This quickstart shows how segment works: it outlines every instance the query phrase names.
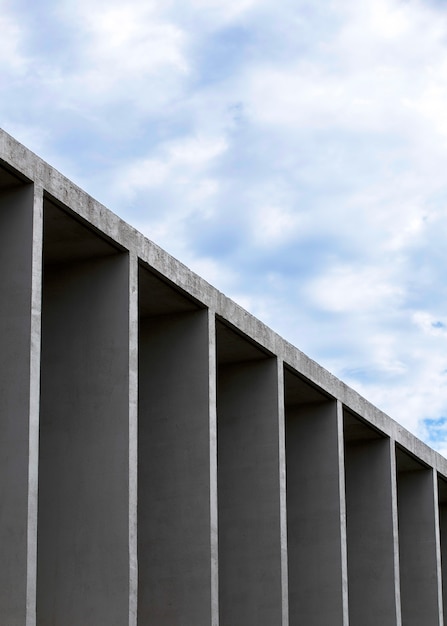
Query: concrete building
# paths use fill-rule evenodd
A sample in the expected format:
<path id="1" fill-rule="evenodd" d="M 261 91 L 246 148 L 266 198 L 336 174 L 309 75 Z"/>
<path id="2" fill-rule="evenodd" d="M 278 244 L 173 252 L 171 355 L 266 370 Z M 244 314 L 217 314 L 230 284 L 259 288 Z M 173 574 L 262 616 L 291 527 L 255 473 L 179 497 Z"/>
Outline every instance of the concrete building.
<path id="1" fill-rule="evenodd" d="M 447 461 L 229 299 L 118 218 L 4 132 L 0 133 L 0 622 L 1 626 L 346 626 L 443 626 L 447 572 Z"/>

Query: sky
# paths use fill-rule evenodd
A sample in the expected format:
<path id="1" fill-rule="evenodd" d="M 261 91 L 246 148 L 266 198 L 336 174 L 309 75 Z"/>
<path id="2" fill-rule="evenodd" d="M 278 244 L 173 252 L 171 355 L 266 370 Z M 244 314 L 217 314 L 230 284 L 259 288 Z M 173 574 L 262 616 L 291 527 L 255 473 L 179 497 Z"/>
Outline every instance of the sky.
<path id="1" fill-rule="evenodd" d="M 438 0 L 173 0 L 39 0 L 0 0 L 0 126 L 124 219 L 440 452 L 447 453 L 447 2 Z"/>

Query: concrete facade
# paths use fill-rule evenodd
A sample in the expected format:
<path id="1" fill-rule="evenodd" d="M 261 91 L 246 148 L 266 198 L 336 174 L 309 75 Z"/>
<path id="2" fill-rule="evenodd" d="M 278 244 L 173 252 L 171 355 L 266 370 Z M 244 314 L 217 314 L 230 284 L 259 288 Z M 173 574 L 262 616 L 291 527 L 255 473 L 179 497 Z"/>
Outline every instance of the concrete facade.
<path id="1" fill-rule="evenodd" d="M 0 624 L 10 626 L 442 626 L 447 597 L 447 461 L 274 332 L 141 235 L 4 132 L 0 131 L 0 540 Z"/>

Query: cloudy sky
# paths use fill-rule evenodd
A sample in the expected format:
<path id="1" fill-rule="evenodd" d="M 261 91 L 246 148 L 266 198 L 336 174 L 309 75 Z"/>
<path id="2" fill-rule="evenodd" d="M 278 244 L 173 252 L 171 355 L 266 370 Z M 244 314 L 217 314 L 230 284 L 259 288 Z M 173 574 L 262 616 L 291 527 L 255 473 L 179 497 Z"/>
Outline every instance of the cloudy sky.
<path id="1" fill-rule="evenodd" d="M 0 125 L 121 216 L 434 447 L 447 454 L 447 22 L 447 4 L 440 0 L 159 0 L 40 0 L 0 0 Z"/>

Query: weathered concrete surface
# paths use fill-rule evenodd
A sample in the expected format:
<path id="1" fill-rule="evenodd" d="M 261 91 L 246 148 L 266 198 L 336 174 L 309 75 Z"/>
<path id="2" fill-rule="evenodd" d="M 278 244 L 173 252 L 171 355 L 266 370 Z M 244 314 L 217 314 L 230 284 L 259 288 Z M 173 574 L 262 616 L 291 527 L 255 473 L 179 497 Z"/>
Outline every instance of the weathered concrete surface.
<path id="1" fill-rule="evenodd" d="M 253 361 L 226 363 L 219 366 L 217 404 L 218 438 L 219 565 L 219 586 L 220 626 L 245 626 L 250 623 L 259 626 L 281 625 L 282 617 L 281 558 L 281 532 L 279 486 L 279 461 L 277 383 L 277 370 L 275 359 L 263 359 Z"/>
<path id="2" fill-rule="evenodd" d="M 396 612 L 396 593 L 393 512 L 390 441 L 379 436 L 374 430 L 365 428 L 364 432 L 358 432 L 345 442 L 346 501 L 347 517 L 347 544 L 349 595 L 349 608 L 350 626 L 396 626 L 398 619 Z"/>
<path id="3" fill-rule="evenodd" d="M 5 133 L 0 131 L 0 542 L 0 623 L 11 626 L 70 626 L 133 626 L 137 624 L 181 626 L 338 626 L 442 626 L 446 603 L 447 461 L 282 338 L 117 217 Z"/>
<path id="4" fill-rule="evenodd" d="M 43 292 L 42 381 L 40 424 L 37 609 L 37 625 L 62 624 L 66 626 L 84 626 L 88 624 L 118 626 L 129 623 L 129 321 L 129 266 L 126 254 L 46 267 Z"/>
<path id="5" fill-rule="evenodd" d="M 212 622 L 212 573 L 211 550 L 209 406 L 208 357 L 208 314 L 203 309 L 180 314 L 143 318 L 140 324 L 140 373 L 139 442 L 139 530 L 138 534 L 139 574 L 139 623 L 161 626 L 209 626 Z"/>
<path id="6" fill-rule="evenodd" d="M 288 524 L 289 603 L 291 625 L 303 623 L 309 626 L 343 626 L 345 618 L 344 596 L 347 592 L 345 581 L 346 574 L 342 557 L 342 540 L 344 532 L 344 500 L 339 488 L 341 470 L 337 420 L 337 407 L 335 401 L 286 407 L 287 504 Z"/>
<path id="7" fill-rule="evenodd" d="M 442 617 L 439 613 L 437 548 L 436 544 L 437 538 L 435 523 L 435 506 L 432 470 L 421 465 L 399 450 L 397 454 L 398 482 L 399 539 L 402 622 L 405 626 L 443 626 Z"/>
<path id="8" fill-rule="evenodd" d="M 340 400 L 347 408 L 365 417 L 373 424 L 407 448 L 414 454 L 437 469 L 447 478 L 447 460 L 415 437 L 322 367 L 208 283 L 162 249 L 126 223 L 25 147 L 0 128 L 0 167 L 2 161 L 26 178 L 33 181 L 46 190 L 47 195 L 66 206 L 116 243 L 136 255 L 170 281 L 223 318 L 229 320 L 239 330 L 275 355 L 330 395 Z"/>

